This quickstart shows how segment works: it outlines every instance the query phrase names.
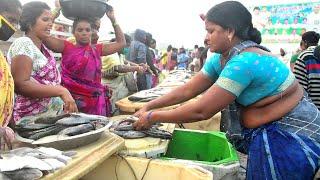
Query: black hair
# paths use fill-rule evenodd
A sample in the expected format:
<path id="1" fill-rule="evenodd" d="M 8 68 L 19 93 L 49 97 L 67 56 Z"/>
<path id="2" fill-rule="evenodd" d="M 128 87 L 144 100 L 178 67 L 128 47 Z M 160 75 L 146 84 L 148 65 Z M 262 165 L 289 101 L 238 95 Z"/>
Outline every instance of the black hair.
<path id="1" fill-rule="evenodd" d="M 27 3 L 22 6 L 22 12 L 21 17 L 19 22 L 21 31 L 28 32 L 31 26 L 35 25 L 36 21 L 37 21 L 38 17 L 40 17 L 44 10 L 50 10 L 50 8 L 46 3 L 38 1 L 33 1 L 28 3 Z"/>
<path id="2" fill-rule="evenodd" d="M 151 42 L 151 44 L 156 44 L 156 40 L 154 39 L 152 39 Z"/>
<path id="3" fill-rule="evenodd" d="M 22 8 L 22 6 L 19 0 L 0 0 L 0 14 L 4 12 L 17 12 L 19 8 L 20 9 Z"/>
<path id="4" fill-rule="evenodd" d="M 186 52 L 185 48 L 181 47 L 182 48 L 179 48 L 180 53 L 186 53 Z"/>
<path id="5" fill-rule="evenodd" d="M 262 10 L 258 7 L 254 7 L 253 11 L 254 10 Z"/>
<path id="6" fill-rule="evenodd" d="M 194 45 L 194 49 L 197 49 L 198 47 L 198 45 Z"/>
<path id="7" fill-rule="evenodd" d="M 320 45 L 318 46 L 314 49 L 314 55 L 320 62 Z"/>
<path id="8" fill-rule="evenodd" d="M 92 28 L 95 21 L 93 19 L 87 18 L 78 18 L 73 21 L 72 29 L 72 33 L 74 33 L 76 28 L 78 24 L 78 23 L 84 21 L 89 23 L 91 28 Z"/>
<path id="9" fill-rule="evenodd" d="M 168 52 L 172 50 L 172 45 L 168 45 L 167 49 L 167 53 Z"/>
<path id="10" fill-rule="evenodd" d="M 305 32 L 302 36 L 302 41 L 305 42 L 305 43 L 307 47 L 312 46 L 317 46 L 319 41 L 320 36 L 319 33 L 318 33 L 314 31 L 309 31 Z"/>
<path id="11" fill-rule="evenodd" d="M 132 40 L 131 36 L 127 35 L 129 34 L 124 34 L 125 38 L 127 44 L 130 44 Z"/>
<path id="12" fill-rule="evenodd" d="M 152 34 L 151 33 L 147 33 L 146 36 L 146 43 L 145 44 L 150 47 L 152 38 Z"/>
<path id="13" fill-rule="evenodd" d="M 207 53 L 209 49 L 209 47 L 204 48 L 201 52 L 200 50 L 200 67 L 202 68 L 206 59 L 207 59 Z"/>
<path id="14" fill-rule="evenodd" d="M 228 29 L 229 28 L 234 30 L 235 31 L 235 35 L 242 40 L 250 40 L 260 44 L 262 40 L 261 37 L 261 33 L 257 29 L 253 27 L 252 21 L 252 17 L 250 13 L 246 7 L 239 2 L 235 1 L 225 1 L 212 7 L 207 13 L 206 18 L 207 20 L 216 24 L 224 28 L 224 29 Z"/>

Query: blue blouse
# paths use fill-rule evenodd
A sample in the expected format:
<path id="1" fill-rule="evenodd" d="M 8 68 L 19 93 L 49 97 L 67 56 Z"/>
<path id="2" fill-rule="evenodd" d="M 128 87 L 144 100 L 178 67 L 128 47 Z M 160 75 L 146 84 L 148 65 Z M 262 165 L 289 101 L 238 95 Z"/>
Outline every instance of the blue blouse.
<path id="1" fill-rule="evenodd" d="M 252 52 L 243 52 L 240 54 L 235 56 L 228 61 L 223 69 L 221 69 L 220 59 L 221 55 L 219 54 L 213 54 L 206 62 L 201 71 L 211 79 L 218 86 L 230 92 L 236 96 L 236 101 L 244 106 L 252 104 L 268 96 L 272 96 L 281 92 L 288 88 L 294 81 L 295 77 L 284 63 L 276 57 L 267 55 L 263 55 Z"/>

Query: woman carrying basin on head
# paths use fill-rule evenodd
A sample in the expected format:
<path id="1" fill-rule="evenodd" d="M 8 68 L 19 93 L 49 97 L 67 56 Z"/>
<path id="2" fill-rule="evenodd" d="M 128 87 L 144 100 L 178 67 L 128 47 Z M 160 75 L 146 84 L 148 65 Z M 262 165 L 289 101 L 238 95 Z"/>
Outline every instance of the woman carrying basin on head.
<path id="1" fill-rule="evenodd" d="M 319 111 L 307 96 L 303 96 L 303 91 L 286 65 L 264 47 L 260 46 L 261 38 L 260 32 L 253 27 L 251 14 L 241 3 L 234 1 L 226 1 L 211 8 L 206 15 L 205 24 L 210 51 L 215 53 L 205 64 L 201 71 L 192 80 L 168 94 L 148 103 L 139 111 L 135 115 L 139 117 L 139 121 L 135 123 L 136 129 L 149 128 L 151 124 L 159 122 L 182 123 L 198 121 L 209 118 L 236 100 L 241 114 L 245 148 L 248 154 L 247 179 L 312 179 L 319 166 L 320 147 L 318 143 L 320 139 L 319 129 L 320 121 Z M 181 103 L 199 95 L 200 93 L 204 93 L 198 101 L 185 104 L 175 109 L 166 111 L 151 111 L 154 109 Z"/>
<path id="2" fill-rule="evenodd" d="M 91 44 L 91 40 L 93 31 L 92 27 L 93 21 L 90 19 L 76 19 L 73 23 L 73 32 L 76 42 L 75 44 L 67 41 L 52 37 L 47 37 L 45 40 L 46 45 L 55 52 L 62 53 L 62 60 L 61 64 L 62 72 L 62 85 L 69 90 L 76 102 L 79 111 L 84 113 L 109 116 L 111 112 L 111 109 L 108 91 L 101 83 L 101 56 L 105 56 L 119 51 L 126 45 L 124 35 L 120 27 L 116 21 L 113 10 L 111 10 L 106 12 L 106 13 L 112 24 L 115 32 L 116 41 L 112 43 L 103 43 Z"/>

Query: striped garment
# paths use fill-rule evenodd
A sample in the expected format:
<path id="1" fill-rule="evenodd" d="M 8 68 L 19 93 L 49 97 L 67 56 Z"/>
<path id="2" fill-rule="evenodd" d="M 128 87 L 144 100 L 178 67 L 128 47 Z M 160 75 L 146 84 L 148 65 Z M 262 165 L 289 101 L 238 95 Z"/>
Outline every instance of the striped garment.
<path id="1" fill-rule="evenodd" d="M 294 66 L 294 69 L 293 74 L 294 72 L 296 78 L 306 91 L 314 104 L 316 105 L 319 110 L 320 108 L 320 60 L 317 59 L 313 54 L 315 47 L 316 46 L 311 46 L 308 48 L 299 55 L 297 60 Z"/>

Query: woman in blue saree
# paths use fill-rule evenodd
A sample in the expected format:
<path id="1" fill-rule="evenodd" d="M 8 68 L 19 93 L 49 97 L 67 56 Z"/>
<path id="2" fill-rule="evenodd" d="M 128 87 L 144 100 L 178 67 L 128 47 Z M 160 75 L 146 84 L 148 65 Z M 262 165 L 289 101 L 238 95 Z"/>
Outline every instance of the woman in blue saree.
<path id="1" fill-rule="evenodd" d="M 135 115 L 139 117 L 139 121 L 134 124 L 137 130 L 148 128 L 153 124 L 158 122 L 177 123 L 184 123 L 198 121 L 209 118 L 235 101 L 237 113 L 241 122 L 243 141 L 242 139 L 243 148 L 248 154 L 247 179 L 312 179 L 319 167 L 320 142 L 320 120 L 319 111 L 316 107 L 304 93 L 294 76 L 282 61 L 269 52 L 267 48 L 260 46 L 261 40 L 261 33 L 253 27 L 251 14 L 241 3 L 234 1 L 226 1 L 211 8 L 206 15 L 205 22 L 207 33 L 206 39 L 211 51 L 216 53 L 207 60 L 201 71 L 192 80 L 168 94 L 148 103 L 139 111 Z M 203 96 L 199 100 L 187 103 L 175 109 L 166 111 L 151 111 L 155 109 L 181 103 L 195 97 L 203 92 Z"/>

